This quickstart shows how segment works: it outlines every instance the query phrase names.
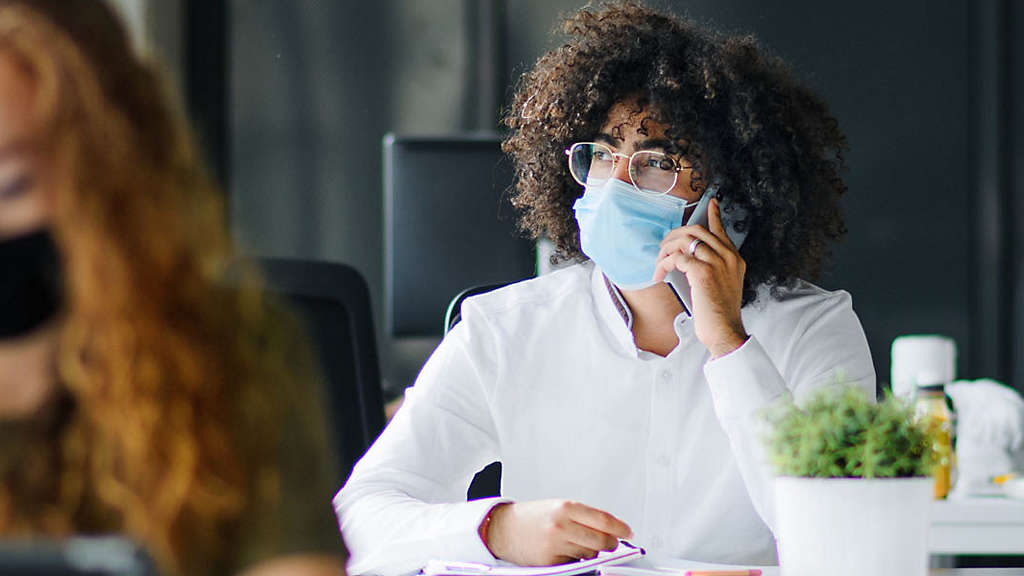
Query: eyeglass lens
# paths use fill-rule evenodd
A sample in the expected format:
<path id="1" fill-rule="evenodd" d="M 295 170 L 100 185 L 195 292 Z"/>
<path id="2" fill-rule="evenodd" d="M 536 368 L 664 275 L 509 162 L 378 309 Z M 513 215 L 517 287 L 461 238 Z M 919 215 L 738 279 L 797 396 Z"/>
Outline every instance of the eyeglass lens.
<path id="1" fill-rule="evenodd" d="M 674 161 L 664 153 L 653 151 L 642 151 L 634 154 L 630 159 L 629 174 L 633 182 L 641 191 L 656 194 L 663 194 L 671 190 L 676 181 L 677 174 Z M 577 143 L 570 149 L 570 171 L 574 179 L 581 184 L 599 184 L 612 176 L 617 161 L 624 159 L 616 156 L 609 147 L 596 143 Z"/>

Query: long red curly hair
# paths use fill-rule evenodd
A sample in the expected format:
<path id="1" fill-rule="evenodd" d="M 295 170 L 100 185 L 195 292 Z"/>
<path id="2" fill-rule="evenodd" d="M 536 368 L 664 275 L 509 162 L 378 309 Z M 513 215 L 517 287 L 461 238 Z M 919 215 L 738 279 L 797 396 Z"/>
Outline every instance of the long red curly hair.
<path id="1" fill-rule="evenodd" d="M 297 378 L 292 359 L 302 355 L 263 300 L 254 274 L 243 272 L 241 281 L 224 282 L 235 255 L 225 227 L 221 196 L 201 168 L 191 134 L 167 96 L 155 68 L 135 55 L 123 28 L 105 3 L 53 0 L 0 0 L 0 48 L 25 66 L 34 80 L 42 122 L 41 144 L 58 180 L 52 226 L 64 259 L 66 306 L 56 375 L 70 408 L 0 491 L 0 531 L 8 534 L 124 531 L 142 541 L 166 568 L 178 573 L 216 566 L 244 508 L 255 499 L 273 499 L 277 484 L 274 462 L 278 401 L 274 391 Z"/>

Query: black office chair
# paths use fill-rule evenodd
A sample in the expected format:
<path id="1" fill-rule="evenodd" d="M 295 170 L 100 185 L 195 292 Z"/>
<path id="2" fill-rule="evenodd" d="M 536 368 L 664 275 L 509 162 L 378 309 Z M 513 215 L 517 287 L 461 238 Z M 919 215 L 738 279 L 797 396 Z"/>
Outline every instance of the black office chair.
<path id="1" fill-rule="evenodd" d="M 267 289 L 284 297 L 304 324 L 313 346 L 326 387 L 325 400 L 329 405 L 326 415 L 338 454 L 341 480 L 345 481 L 354 465 L 385 427 L 380 374 L 368 286 L 362 276 L 352 267 L 337 263 L 281 259 L 264 259 L 257 262 L 262 270 Z"/>
<path id="2" fill-rule="evenodd" d="M 445 335 L 461 320 L 461 304 L 468 298 L 472 296 L 485 293 L 507 285 L 509 283 L 496 283 L 470 287 L 464 290 L 454 297 L 446 310 L 442 333 Z"/>
<path id="3" fill-rule="evenodd" d="M 519 232 L 509 193 L 515 179 L 512 161 L 501 151 L 502 135 L 494 133 L 464 133 L 437 137 L 388 135 L 384 139 L 384 184 L 385 258 L 384 325 L 391 335 L 400 338 L 438 337 L 444 332 L 436 320 L 454 294 L 467 286 L 524 279 L 535 275 L 536 263 L 534 243 Z"/>
<path id="4" fill-rule="evenodd" d="M 467 491 L 467 500 L 473 500 L 490 497 L 500 496 L 500 490 L 502 466 L 500 462 L 493 462 L 485 467 L 475 475 Z M 464 290 L 454 297 L 446 311 L 444 323 L 444 332 L 445 336 L 461 319 L 461 305 L 468 298 L 475 295 L 482 294 L 507 285 L 507 283 L 499 283 L 471 287 Z"/>

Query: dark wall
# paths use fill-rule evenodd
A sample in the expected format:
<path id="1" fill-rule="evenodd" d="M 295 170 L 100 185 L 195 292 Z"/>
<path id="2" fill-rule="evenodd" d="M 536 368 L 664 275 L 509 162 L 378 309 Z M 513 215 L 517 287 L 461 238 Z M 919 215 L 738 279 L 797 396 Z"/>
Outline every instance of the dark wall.
<path id="1" fill-rule="evenodd" d="M 1000 156 L 997 168 L 1002 167 L 1005 204 L 1009 206 L 1009 218 L 1004 219 L 1007 242 L 1011 247 L 1007 252 L 1005 260 L 1010 266 L 1012 276 L 1007 286 L 1008 293 L 1006 299 L 1011 301 L 1012 314 L 1001 315 L 1006 319 L 1008 336 L 1002 348 L 1002 357 L 1007 359 L 1008 370 L 1014 377 L 1018 390 L 1024 390 L 1024 233 L 1019 228 L 1019 223 L 1024 221 L 1024 2 L 1008 0 L 999 3 L 1003 8 L 1005 15 L 1001 20 L 998 16 L 992 19 L 999 27 L 996 40 L 1005 44 L 1001 46 L 1001 72 L 998 76 L 1005 84 L 1000 100 L 1005 120 L 996 124 L 1006 131 L 999 135 L 1006 152 Z"/>
<path id="2" fill-rule="evenodd" d="M 347 262 L 361 272 L 370 286 L 378 328 L 383 328 L 381 139 L 386 132 L 443 133 L 464 128 L 465 78 L 471 76 L 464 26 L 465 0 L 344 2 L 313 0 L 230 0 L 230 115 L 231 215 L 234 231 L 248 251 L 258 255 Z M 395 342 L 378 330 L 384 377 L 399 388 L 410 381 L 436 341 Z"/>
<path id="3" fill-rule="evenodd" d="M 766 3 L 756 0 L 695 0 L 659 3 L 730 32 L 751 33 L 793 65 L 799 77 L 823 95 L 849 137 L 846 211 L 849 230 L 820 285 L 848 290 L 866 330 L 880 381 L 888 381 L 889 345 L 897 334 L 928 332 L 952 335 L 959 343 L 961 377 L 1024 375 L 1024 355 L 1015 354 L 1024 312 L 1024 271 L 1015 255 L 1024 255 L 1024 235 L 1014 233 L 1012 224 L 1024 210 L 1024 191 L 1011 166 L 1023 164 L 1021 106 L 1011 95 L 1021 90 L 1020 57 L 1024 7 L 1011 0 L 989 0 L 824 2 L 808 0 Z M 240 237 L 255 253 L 339 260 L 353 264 L 369 278 L 379 322 L 382 293 L 380 139 L 385 132 L 440 133 L 481 126 L 490 116 L 481 104 L 489 92 L 473 88 L 497 72 L 502 91 L 558 39 L 551 34 L 560 14 L 576 9 L 581 0 L 537 0 L 340 3 L 311 0 L 258 2 L 234 0 L 230 3 L 232 218 Z M 407 385 L 436 341 L 396 342 L 382 336 L 383 371 L 395 386 Z M 490 33 L 473 21 L 490 13 L 505 24 Z M 499 60 L 481 67 L 480 53 Z"/>

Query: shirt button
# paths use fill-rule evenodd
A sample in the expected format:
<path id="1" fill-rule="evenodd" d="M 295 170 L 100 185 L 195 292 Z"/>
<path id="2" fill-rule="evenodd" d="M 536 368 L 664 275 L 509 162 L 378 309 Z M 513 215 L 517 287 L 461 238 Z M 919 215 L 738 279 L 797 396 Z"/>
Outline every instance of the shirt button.
<path id="1" fill-rule="evenodd" d="M 663 454 L 659 455 L 657 459 L 657 464 L 663 467 L 668 467 L 670 464 L 670 460 L 667 455 L 663 453 Z"/>
<path id="2" fill-rule="evenodd" d="M 672 374 L 669 370 L 665 370 L 661 372 L 661 378 L 665 383 L 670 382 L 672 378 Z"/>
<path id="3" fill-rule="evenodd" d="M 652 547 L 660 548 L 662 546 L 663 542 L 662 538 L 659 536 L 653 536 L 651 540 Z"/>

